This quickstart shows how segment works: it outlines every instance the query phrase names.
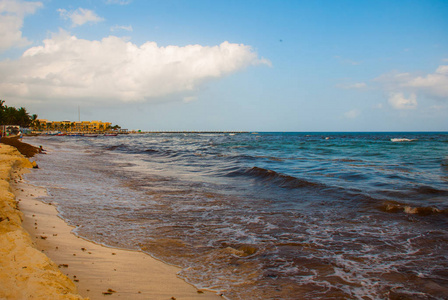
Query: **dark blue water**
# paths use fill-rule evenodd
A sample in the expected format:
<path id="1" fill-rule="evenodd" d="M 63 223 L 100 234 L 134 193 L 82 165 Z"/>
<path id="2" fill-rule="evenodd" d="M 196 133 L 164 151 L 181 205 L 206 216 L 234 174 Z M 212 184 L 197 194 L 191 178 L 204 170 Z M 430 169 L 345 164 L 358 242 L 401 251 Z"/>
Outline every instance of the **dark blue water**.
<path id="1" fill-rule="evenodd" d="M 108 245 L 142 250 L 158 258 L 182 267 L 181 276 L 199 287 L 218 291 L 231 299 L 448 299 L 448 133 L 307 133 L 181 134 L 155 133 L 149 134 L 91 138 L 73 137 L 43 137 L 28 139 L 31 143 L 44 146 L 50 152 L 37 158 L 40 169 L 29 176 L 31 182 L 48 187 L 49 195 L 46 201 L 57 202 L 62 216 L 77 227 L 77 234 Z"/>

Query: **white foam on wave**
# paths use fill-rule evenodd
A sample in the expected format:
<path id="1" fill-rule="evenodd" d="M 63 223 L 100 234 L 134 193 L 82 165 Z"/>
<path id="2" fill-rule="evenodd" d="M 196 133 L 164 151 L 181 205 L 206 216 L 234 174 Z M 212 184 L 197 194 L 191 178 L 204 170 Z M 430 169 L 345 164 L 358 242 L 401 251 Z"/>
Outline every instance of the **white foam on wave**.
<path id="1" fill-rule="evenodd" d="M 391 142 L 409 142 L 416 141 L 416 139 L 400 138 L 391 138 L 391 140 L 390 138 Z"/>

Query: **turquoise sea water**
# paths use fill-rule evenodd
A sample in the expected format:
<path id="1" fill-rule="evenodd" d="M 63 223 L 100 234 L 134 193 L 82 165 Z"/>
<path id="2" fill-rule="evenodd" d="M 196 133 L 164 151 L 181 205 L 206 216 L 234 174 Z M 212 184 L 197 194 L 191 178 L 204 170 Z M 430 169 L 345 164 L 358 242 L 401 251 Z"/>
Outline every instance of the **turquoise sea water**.
<path id="1" fill-rule="evenodd" d="M 48 155 L 40 155 L 37 159 L 40 168 L 27 177 L 32 183 L 47 187 L 49 194 L 45 201 L 57 202 L 63 217 L 76 227 L 77 234 L 108 245 L 142 250 L 162 260 L 182 267 L 181 276 L 198 287 L 215 290 L 230 299 L 448 299 L 448 133 L 295 133 L 193 134 L 155 133 L 149 134 L 91 138 L 73 137 L 44 137 L 30 138 L 25 141 L 48 149 Z"/>

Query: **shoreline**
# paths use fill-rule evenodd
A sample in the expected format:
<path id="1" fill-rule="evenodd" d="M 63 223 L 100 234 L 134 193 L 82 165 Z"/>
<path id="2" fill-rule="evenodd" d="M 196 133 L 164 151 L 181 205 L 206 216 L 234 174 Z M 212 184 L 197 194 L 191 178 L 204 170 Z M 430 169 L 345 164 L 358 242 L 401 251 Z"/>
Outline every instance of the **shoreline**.
<path id="1" fill-rule="evenodd" d="M 51 295 L 53 299 L 63 299 L 80 300 L 84 298 L 78 294 L 77 289 L 71 280 L 60 272 L 56 264 L 50 260 L 47 256 L 34 247 L 32 239 L 26 230 L 22 226 L 23 214 L 18 208 L 18 203 L 12 183 L 17 181 L 26 170 L 33 167 L 32 163 L 11 146 L 1 144 L 0 149 L 0 299 L 44 299 Z"/>
<path id="2" fill-rule="evenodd" d="M 70 226 L 60 217 L 55 205 L 42 202 L 38 198 L 46 195 L 46 190 L 41 187 L 34 186 L 20 177 L 10 183 L 23 220 L 22 226 L 30 236 L 36 252 L 52 261 L 58 272 L 63 276 L 79 295 L 74 298 L 60 298 L 64 299 L 97 299 L 110 298 L 133 299 L 200 299 L 211 300 L 224 298 L 210 291 L 199 290 L 176 275 L 181 269 L 167 264 L 139 251 L 120 249 L 104 246 L 77 236 L 71 231 L 75 228 Z M 24 299 L 23 297 L 9 298 L 0 293 L 0 298 L 13 299 Z M 4 273 L 2 269 L 0 273 L 0 279 Z M 31 292 L 35 292 L 31 287 Z"/>

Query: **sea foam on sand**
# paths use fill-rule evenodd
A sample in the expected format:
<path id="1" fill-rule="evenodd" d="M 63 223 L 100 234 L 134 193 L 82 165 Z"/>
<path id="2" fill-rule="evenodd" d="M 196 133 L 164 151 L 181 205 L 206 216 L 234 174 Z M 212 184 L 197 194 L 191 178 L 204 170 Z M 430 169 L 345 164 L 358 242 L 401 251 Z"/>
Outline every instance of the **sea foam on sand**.
<path id="1" fill-rule="evenodd" d="M 31 162 L 20 154 L 16 148 L 2 144 L 0 150 L 0 299 L 49 299 L 86 299 L 78 295 L 76 285 L 59 270 L 57 265 L 41 252 L 35 248 L 29 235 L 22 227 L 23 214 L 18 209 L 15 197 L 11 189 L 10 182 L 15 176 L 19 176 L 19 172 L 25 168 L 32 168 Z"/>

